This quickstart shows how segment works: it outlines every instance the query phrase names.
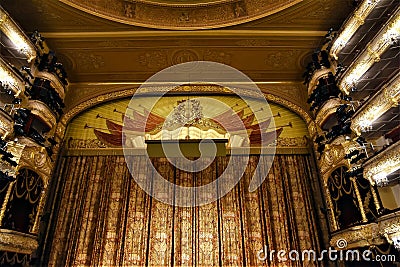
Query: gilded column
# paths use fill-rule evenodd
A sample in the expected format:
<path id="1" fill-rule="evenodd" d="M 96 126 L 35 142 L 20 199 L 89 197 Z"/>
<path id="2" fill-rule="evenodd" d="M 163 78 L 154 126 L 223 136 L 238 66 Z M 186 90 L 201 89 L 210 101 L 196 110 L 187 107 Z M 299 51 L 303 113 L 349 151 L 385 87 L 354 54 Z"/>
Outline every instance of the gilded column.
<path id="1" fill-rule="evenodd" d="M 371 191 L 374 201 L 374 203 L 376 207 L 376 208 L 378 212 L 381 208 L 380 202 L 377 194 L 376 191 L 375 187 L 371 185 L 370 187 Z"/>
<path id="2" fill-rule="evenodd" d="M 330 222 L 333 229 L 333 231 L 335 231 L 339 229 L 338 223 L 337 222 L 334 210 L 334 207 L 329 190 L 327 185 L 324 181 L 324 186 L 326 194 L 327 203 L 331 214 L 330 218 L 331 218 Z"/>
<path id="3" fill-rule="evenodd" d="M 356 178 L 352 177 L 351 180 L 353 184 L 356 195 L 360 210 L 363 222 L 367 222 L 368 220 L 366 216 L 360 192 L 359 191 L 357 183 Z"/>
<path id="4" fill-rule="evenodd" d="M 35 221 L 32 228 L 31 233 L 38 234 L 38 231 L 39 217 L 42 213 L 42 211 L 44 207 L 45 201 L 44 201 L 46 197 L 46 193 L 44 192 L 48 192 L 47 191 L 45 187 L 41 193 L 41 197 L 39 202 L 38 207 L 35 218 Z"/>

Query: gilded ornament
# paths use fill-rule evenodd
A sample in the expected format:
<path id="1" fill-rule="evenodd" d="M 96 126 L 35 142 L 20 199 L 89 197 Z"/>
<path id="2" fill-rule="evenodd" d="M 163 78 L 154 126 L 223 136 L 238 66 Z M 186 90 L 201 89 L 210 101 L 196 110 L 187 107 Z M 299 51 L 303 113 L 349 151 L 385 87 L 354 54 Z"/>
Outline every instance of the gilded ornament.
<path id="1" fill-rule="evenodd" d="M 319 127 L 322 127 L 322 125 L 328 118 L 330 116 L 335 113 L 337 109 L 341 104 L 341 102 L 339 98 L 331 98 L 323 104 L 323 106 L 318 110 L 315 121 Z"/>
<path id="2" fill-rule="evenodd" d="M 27 57 L 27 61 L 30 62 L 36 57 L 36 50 L 34 46 L 31 41 L 7 13 L 0 7 L 0 29 L 21 52 Z"/>
<path id="3" fill-rule="evenodd" d="M 373 245 L 378 245 L 384 243 L 384 239 L 382 237 L 379 233 L 379 227 L 377 223 L 372 223 L 360 226 L 355 226 L 339 232 L 334 233 L 330 241 L 330 246 L 337 248 L 337 242 L 342 239 L 347 241 L 347 247 L 344 249 L 353 249 L 359 247 L 367 247 Z"/>
<path id="4" fill-rule="evenodd" d="M 370 181 L 373 186 L 376 182 L 375 180 L 377 175 L 383 174 L 387 175 L 399 169 L 400 169 L 400 156 L 399 152 L 400 148 L 400 141 L 396 142 L 389 147 L 380 153 L 367 160 L 364 164 L 364 171 L 363 173 L 364 177 Z"/>
<path id="5" fill-rule="evenodd" d="M 360 77 L 369 69 L 390 46 L 392 41 L 393 36 L 398 36 L 398 32 L 400 32 L 400 17 L 398 14 L 394 14 L 389 20 L 387 24 L 382 28 L 372 41 L 356 60 L 350 66 L 346 71 L 343 76 L 340 82 L 339 87 L 344 93 L 349 94 L 350 89 L 353 84 L 357 82 Z"/>
<path id="6" fill-rule="evenodd" d="M 398 103 L 400 100 L 400 74 L 399 74 L 386 84 L 371 98 L 364 105 L 359 108 L 357 112 L 353 117 L 351 127 L 351 129 L 359 135 L 369 127 L 376 120 L 391 108 L 398 105 Z"/>
<path id="7" fill-rule="evenodd" d="M 56 74 L 46 71 L 43 71 L 41 72 L 36 69 L 35 70 L 37 71 L 32 74 L 35 76 L 35 77 L 45 79 L 50 81 L 50 83 L 51 87 L 55 89 L 55 91 L 59 94 L 60 98 L 64 100 L 65 96 L 65 86 L 60 80 Z"/>
<path id="8" fill-rule="evenodd" d="M 51 111 L 49 107 L 41 101 L 37 100 L 29 100 L 26 106 L 26 108 L 31 110 L 32 114 L 33 114 L 41 118 L 42 121 L 47 124 L 47 125 L 50 129 L 54 127 L 56 124 L 56 118 L 55 114 Z"/>
<path id="9" fill-rule="evenodd" d="M 357 8 L 353 15 L 345 24 L 341 32 L 334 42 L 330 50 L 330 55 L 336 59 L 337 59 L 337 56 L 358 29 L 364 22 L 365 19 L 375 7 L 379 1 L 370 1 L 364 0 Z"/>
<path id="10" fill-rule="evenodd" d="M 244 0 L 233 2 L 228 0 L 216 1 L 193 1 L 186 3 L 181 1 L 173 2 L 167 1 L 139 0 L 135 1 L 119 0 L 102 0 L 92 1 L 70 0 L 60 0 L 64 3 L 78 9 L 100 17 L 128 24 L 153 28 L 185 30 L 217 28 L 246 22 L 270 15 L 301 2 L 303 0 L 278 0 L 274 1 L 264 0 Z"/>
<path id="11" fill-rule="evenodd" d="M 10 251 L 25 254 L 31 254 L 37 249 L 38 245 L 37 237 L 33 235 L 27 234 L 6 229 L 0 229 L 0 250 L 5 251 Z"/>

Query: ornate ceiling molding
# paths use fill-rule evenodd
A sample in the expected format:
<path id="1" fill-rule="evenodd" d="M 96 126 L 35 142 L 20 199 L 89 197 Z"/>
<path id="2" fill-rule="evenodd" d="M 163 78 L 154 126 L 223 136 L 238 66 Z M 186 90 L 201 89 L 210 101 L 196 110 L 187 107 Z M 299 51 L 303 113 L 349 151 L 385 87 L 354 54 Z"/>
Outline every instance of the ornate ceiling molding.
<path id="1" fill-rule="evenodd" d="M 267 16 L 278 12 L 296 4 L 304 0 L 277 0 L 273 1 L 263 0 L 231 0 L 209 1 L 198 1 L 194 0 L 187 2 L 171 1 L 139 0 L 135 1 L 129 0 L 99 0 L 95 1 L 69 0 L 58 0 L 61 2 L 78 9 L 96 16 L 126 24 L 162 29 L 190 30 L 195 29 L 205 29 L 216 28 L 239 24 Z"/>

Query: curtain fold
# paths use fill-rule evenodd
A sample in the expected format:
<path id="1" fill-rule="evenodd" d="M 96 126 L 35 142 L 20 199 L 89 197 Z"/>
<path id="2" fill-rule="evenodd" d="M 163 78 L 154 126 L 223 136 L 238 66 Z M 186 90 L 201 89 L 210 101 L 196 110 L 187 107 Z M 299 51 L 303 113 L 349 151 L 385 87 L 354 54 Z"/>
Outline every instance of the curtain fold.
<path id="1" fill-rule="evenodd" d="M 309 249 L 320 250 L 317 219 L 313 207 L 312 190 L 309 185 L 312 178 L 309 155 L 276 155 L 269 173 L 261 187 L 251 193 L 247 190 L 259 161 L 263 169 L 272 158 L 268 156 L 250 156 L 249 164 L 242 156 L 217 157 L 211 165 L 203 170 L 195 173 L 183 171 L 176 168 L 165 158 L 153 158 L 152 161 L 157 171 L 174 183 L 188 187 L 208 184 L 221 175 L 230 160 L 239 165 L 247 164 L 247 168 L 240 182 L 226 195 L 217 201 L 198 207 L 174 207 L 152 198 L 142 190 L 130 175 L 123 156 L 88 156 L 66 157 L 62 159 L 63 169 L 59 178 L 65 180 L 64 186 L 58 194 L 62 195 L 59 211 L 56 217 L 48 266 L 301 266 L 323 266 L 316 262 L 289 261 L 282 263 L 277 258 L 261 260 L 256 256 L 260 250 L 296 250 Z M 136 155 L 134 160 L 129 161 L 138 176 L 144 179 L 147 172 L 144 158 Z M 235 170 L 228 174 L 232 176 L 238 175 Z M 147 185 L 154 190 L 156 185 Z"/>

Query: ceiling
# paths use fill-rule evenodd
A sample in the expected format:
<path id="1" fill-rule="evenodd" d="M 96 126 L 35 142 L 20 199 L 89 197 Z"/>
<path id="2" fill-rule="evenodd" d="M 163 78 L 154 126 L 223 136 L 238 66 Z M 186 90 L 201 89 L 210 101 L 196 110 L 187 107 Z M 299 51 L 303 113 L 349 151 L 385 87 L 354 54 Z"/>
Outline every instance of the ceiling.
<path id="1" fill-rule="evenodd" d="M 102 0 L 85 1 L 65 0 L 3 0 L 2 5 L 28 34 L 37 28 L 46 39 L 48 46 L 54 51 L 66 69 L 70 83 L 70 92 L 77 92 L 83 88 L 87 91 L 95 91 L 102 87 L 112 88 L 116 84 L 143 82 L 158 71 L 178 63 L 197 60 L 215 61 L 229 65 L 243 72 L 256 82 L 280 82 L 301 84 L 305 65 L 309 62 L 312 51 L 320 46 L 328 29 L 332 27 L 337 30 L 353 8 L 351 0 L 321 0 L 275 1 L 265 0 L 232 2 L 228 0 L 218 2 L 206 0 L 192 0 L 184 3 L 193 5 L 191 11 L 210 5 L 220 4 L 241 5 L 246 11 L 242 18 L 228 24 L 231 14 L 219 13 L 219 21 L 215 20 L 211 26 L 205 19 L 204 25 L 214 29 L 200 30 L 191 30 L 185 27 L 177 28 L 171 18 L 170 24 L 174 30 L 159 29 L 168 27 L 168 23 L 161 25 L 148 23 L 152 28 L 136 26 L 141 24 L 130 20 L 129 16 L 124 20 L 104 15 L 104 5 L 117 5 L 124 8 L 126 4 L 135 4 L 135 18 L 143 17 L 141 12 L 149 12 L 138 5 L 145 0 L 136 1 Z M 160 0 L 165 8 L 182 8 L 181 1 Z M 166 12 L 152 15 L 168 17 L 170 13 Z M 210 14 L 220 9 L 209 9 Z M 148 2 L 154 5 L 157 0 Z M 260 3 L 258 9 L 253 5 Z M 159 21 L 156 16 L 153 21 Z M 238 25 L 225 27 L 230 24 Z"/>

